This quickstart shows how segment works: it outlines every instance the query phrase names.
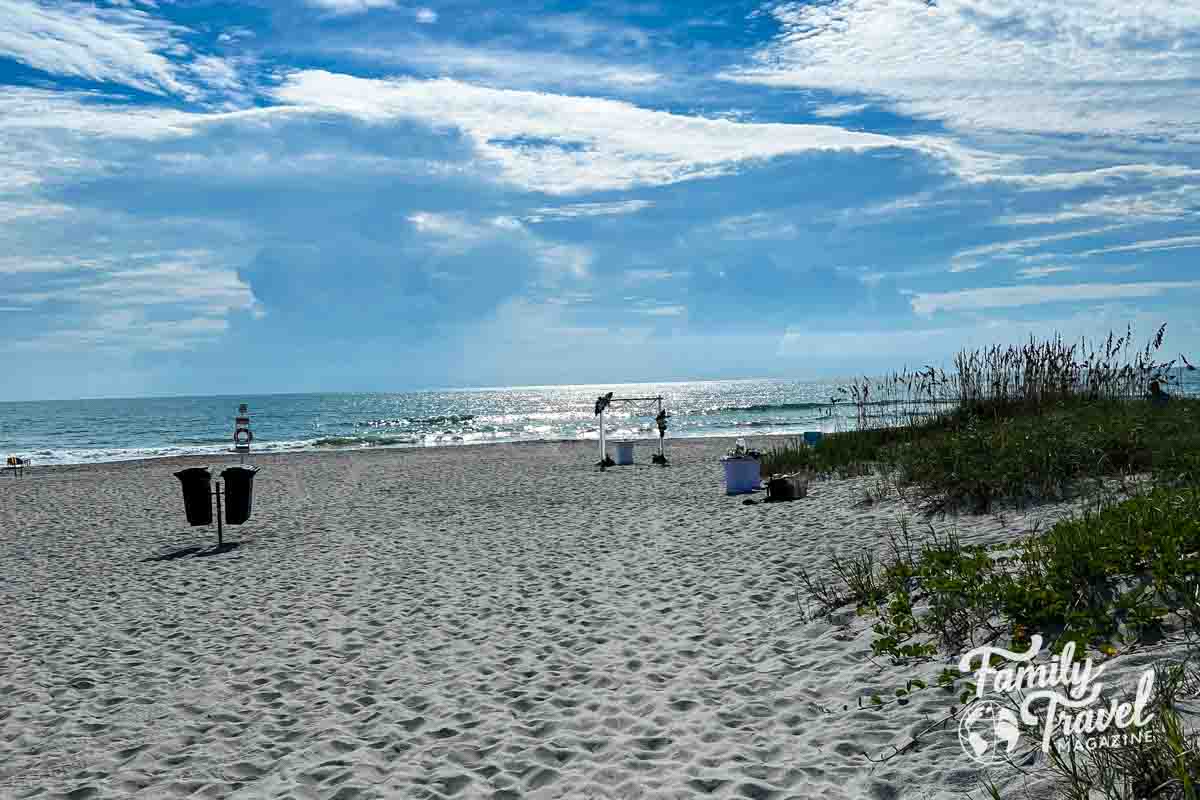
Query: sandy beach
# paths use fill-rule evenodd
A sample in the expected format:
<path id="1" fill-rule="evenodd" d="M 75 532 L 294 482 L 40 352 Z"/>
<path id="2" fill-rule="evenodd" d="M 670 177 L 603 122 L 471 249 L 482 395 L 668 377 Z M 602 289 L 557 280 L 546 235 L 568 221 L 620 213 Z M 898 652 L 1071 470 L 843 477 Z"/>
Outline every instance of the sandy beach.
<path id="1" fill-rule="evenodd" d="M 147 561 L 188 545 L 212 546 L 216 528 L 188 528 L 174 471 L 193 464 L 223 468 L 237 458 L 160 460 L 42 469 L 0 482 L 0 796 L 7 798 L 755 798 L 960 798 L 977 788 L 978 768 L 964 757 L 953 729 L 925 736 L 920 747 L 876 765 L 954 703 L 933 690 L 879 710 L 859 710 L 859 699 L 891 691 L 907 674 L 870 661 L 871 623 L 848 610 L 832 619 L 807 620 L 796 579 L 800 568 L 822 570 L 832 549 L 880 548 L 906 514 L 921 528 L 927 523 L 899 500 L 863 505 L 870 478 L 815 483 L 807 500 L 770 505 L 724 496 L 719 460 L 728 440 L 671 441 L 671 468 L 650 466 L 650 447 L 638 449 L 636 466 L 597 471 L 595 444 L 581 442 L 296 454 L 260 457 L 253 518 L 224 534 L 241 547 L 218 555 Z M 955 530 L 968 543 L 1017 536 L 1063 513 L 1062 504 L 1025 513 L 933 520 L 936 530 Z"/>

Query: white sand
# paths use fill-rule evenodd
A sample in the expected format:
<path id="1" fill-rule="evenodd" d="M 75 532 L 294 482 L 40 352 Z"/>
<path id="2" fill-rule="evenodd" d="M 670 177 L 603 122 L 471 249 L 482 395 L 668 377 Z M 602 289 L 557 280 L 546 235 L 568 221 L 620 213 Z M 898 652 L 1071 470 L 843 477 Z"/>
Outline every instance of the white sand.
<path id="1" fill-rule="evenodd" d="M 723 493 L 719 457 L 728 442 L 672 441 L 670 469 L 649 466 L 649 449 L 638 450 L 639 465 L 597 472 L 592 443 L 537 444 L 262 457 L 251 523 L 225 532 L 244 546 L 213 557 L 146 563 L 141 559 L 187 545 L 211 545 L 216 529 L 187 527 L 174 470 L 212 460 L 186 459 L 42 470 L 0 484 L 0 797 L 413 798 L 960 798 L 977 788 L 978 769 L 963 756 L 954 730 L 925 737 L 920 748 L 878 766 L 862 755 L 882 756 L 946 711 L 954 700 L 933 690 L 881 711 L 857 710 L 858 697 L 890 692 L 909 676 L 937 674 L 942 664 L 908 672 L 869 662 L 870 620 L 802 621 L 797 604 L 797 569 L 824 567 L 830 548 L 879 547 L 906 509 L 900 502 L 858 506 L 870 479 L 816 483 L 805 501 L 749 507 Z M 1002 539 L 1029 529 L 1032 515 L 934 522 L 972 542 Z"/>

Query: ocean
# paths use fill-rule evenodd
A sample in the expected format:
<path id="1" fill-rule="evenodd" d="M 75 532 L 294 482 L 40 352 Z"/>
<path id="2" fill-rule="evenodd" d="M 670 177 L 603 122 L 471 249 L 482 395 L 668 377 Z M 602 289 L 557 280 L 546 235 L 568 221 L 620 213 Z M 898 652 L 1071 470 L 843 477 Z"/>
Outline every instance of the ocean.
<path id="1" fill-rule="evenodd" d="M 799 434 L 805 431 L 835 432 L 855 427 L 856 411 L 848 402 L 830 403 L 844 383 L 832 381 L 727 380 L 687 382 L 487 388 L 397 393 L 334 393 L 16 402 L 0 402 L 0 456 L 11 454 L 32 458 L 35 464 L 77 464 L 196 454 L 229 454 L 239 403 L 248 404 L 253 434 L 252 453 L 382 447 L 423 447 L 523 441 L 598 439 L 598 423 L 593 409 L 598 396 L 611 390 L 615 397 L 661 397 L 670 417 L 667 438 Z M 654 401 L 615 404 L 605 413 L 607 439 L 657 439 Z M 1184 391 L 1200 394 L 1200 382 L 1190 372 Z M 881 418 L 888 412 L 883 402 L 878 411 Z"/>

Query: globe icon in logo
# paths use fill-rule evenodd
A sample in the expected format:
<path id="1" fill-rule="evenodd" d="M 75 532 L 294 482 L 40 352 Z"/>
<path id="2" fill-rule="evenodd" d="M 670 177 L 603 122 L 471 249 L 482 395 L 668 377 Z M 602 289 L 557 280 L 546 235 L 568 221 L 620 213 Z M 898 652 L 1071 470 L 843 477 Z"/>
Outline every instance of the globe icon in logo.
<path id="1" fill-rule="evenodd" d="M 1003 755 L 1011 754 L 1016 748 L 1020 733 L 1016 715 L 1009 709 L 995 702 L 986 701 L 971 706 L 966 714 L 961 718 L 958 732 L 961 746 L 966 754 L 976 762 L 985 764 L 1001 759 L 1001 745 L 1003 745 Z"/>

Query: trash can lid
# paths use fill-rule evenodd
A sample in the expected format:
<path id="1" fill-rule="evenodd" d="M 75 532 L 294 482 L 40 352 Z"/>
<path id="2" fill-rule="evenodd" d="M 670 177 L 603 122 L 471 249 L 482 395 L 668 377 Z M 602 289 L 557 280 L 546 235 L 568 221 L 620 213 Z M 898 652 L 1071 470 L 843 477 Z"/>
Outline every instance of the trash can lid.
<path id="1" fill-rule="evenodd" d="M 211 480 L 211 473 L 209 467 L 190 467 L 173 474 L 182 480 L 191 477 L 202 477 Z"/>
<path id="2" fill-rule="evenodd" d="M 260 469 L 256 466 L 251 466 L 239 465 L 237 466 L 232 466 L 225 469 L 220 473 L 221 477 L 224 478 L 229 474 L 237 475 L 241 473 L 255 473 Z"/>

